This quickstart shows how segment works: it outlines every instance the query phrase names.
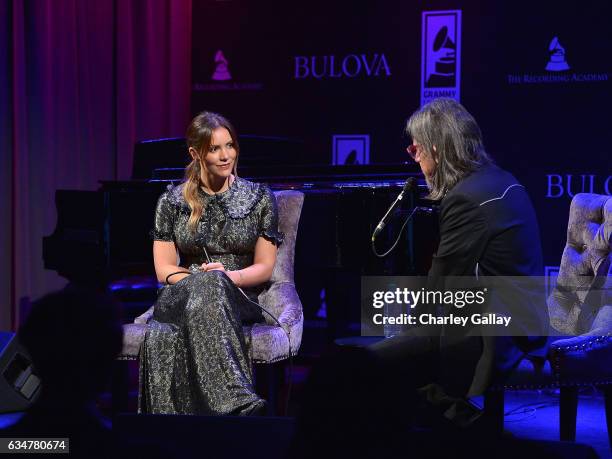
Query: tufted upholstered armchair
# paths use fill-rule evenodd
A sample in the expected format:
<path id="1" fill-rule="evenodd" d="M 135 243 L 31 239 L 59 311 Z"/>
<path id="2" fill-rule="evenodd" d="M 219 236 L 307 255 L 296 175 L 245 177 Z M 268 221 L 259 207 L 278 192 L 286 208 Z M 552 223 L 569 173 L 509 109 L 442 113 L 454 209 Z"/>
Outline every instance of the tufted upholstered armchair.
<path id="1" fill-rule="evenodd" d="M 612 218 L 612 196 L 582 193 L 576 195 L 572 200 L 567 231 L 567 242 L 563 252 L 557 283 L 548 299 L 549 314 L 552 328 L 551 334 L 565 335 L 552 337 L 547 361 L 523 360 L 503 386 L 491 388 L 485 395 L 485 416 L 489 416 L 499 431 L 503 430 L 503 394 L 505 389 L 529 389 L 560 388 L 560 440 L 575 440 L 578 391 L 581 386 L 596 386 L 603 390 L 604 395 L 608 433 L 612 447 Z"/>
<path id="2" fill-rule="evenodd" d="M 270 282 L 266 289 L 259 295 L 258 302 L 265 307 L 279 320 L 284 332 L 270 316 L 264 313 L 266 323 L 256 324 L 244 328 L 253 363 L 263 364 L 271 370 L 274 363 L 282 361 L 289 357 L 289 336 L 292 355 L 296 355 L 301 343 L 303 326 L 303 309 L 294 284 L 294 256 L 297 231 L 304 198 L 303 193 L 296 191 L 275 191 L 279 214 L 279 230 L 285 234 L 285 238 L 278 251 L 276 262 Z M 146 324 L 153 314 L 153 305 L 145 313 L 135 319 L 135 323 L 124 325 L 124 342 L 120 360 L 137 360 L 145 337 Z M 279 369 L 276 365 L 266 376 L 268 386 L 267 395 L 270 411 L 275 409 L 276 383 Z M 255 372 L 257 377 L 262 372 Z"/>

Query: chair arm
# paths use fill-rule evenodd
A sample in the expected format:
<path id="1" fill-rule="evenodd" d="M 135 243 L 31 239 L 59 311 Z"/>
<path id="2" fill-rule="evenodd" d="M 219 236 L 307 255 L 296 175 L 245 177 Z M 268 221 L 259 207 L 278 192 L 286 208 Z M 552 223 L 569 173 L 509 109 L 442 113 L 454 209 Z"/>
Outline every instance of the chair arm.
<path id="1" fill-rule="evenodd" d="M 298 295 L 294 284 L 290 282 L 280 282 L 276 284 L 275 294 L 283 306 L 283 311 L 278 319 L 283 328 L 290 329 L 296 325 L 303 321 L 303 311 L 301 302 Z"/>
<path id="2" fill-rule="evenodd" d="M 566 335 L 580 334 L 576 332 L 578 317 L 580 310 L 577 306 L 578 302 L 574 292 L 563 291 L 556 287 L 549 297 L 547 302 L 551 326 L 556 330 Z"/>
<path id="3" fill-rule="evenodd" d="M 591 325 L 591 329 L 589 331 L 586 335 L 591 336 L 608 336 L 612 335 L 612 304 L 604 304 L 596 313 L 596 315 Z"/>
<path id="4" fill-rule="evenodd" d="M 612 337 L 610 334 L 604 335 L 587 335 L 583 335 L 560 339 L 552 342 L 551 347 L 551 353 L 562 352 L 567 352 L 577 350 L 589 351 L 590 350 L 602 347 L 612 346 Z"/>
<path id="5" fill-rule="evenodd" d="M 152 318 L 154 309 L 154 306 L 151 306 L 148 310 L 139 316 L 134 319 L 134 323 L 137 324 L 147 324 L 150 319 Z"/>
<path id="6" fill-rule="evenodd" d="M 260 295 L 259 299 L 260 303 L 267 306 L 272 314 L 277 315 L 277 319 L 290 341 L 293 352 L 295 355 L 301 344 L 303 329 L 303 316 L 302 305 L 293 282 L 285 281 L 278 281 L 273 283 L 267 291 Z M 267 325 L 255 325 L 254 330 L 271 327 L 276 330 L 270 333 L 277 335 L 282 330 L 277 327 L 279 326 L 264 313 Z M 275 361 L 275 357 L 264 352 L 261 352 L 259 360 L 271 362 Z"/>

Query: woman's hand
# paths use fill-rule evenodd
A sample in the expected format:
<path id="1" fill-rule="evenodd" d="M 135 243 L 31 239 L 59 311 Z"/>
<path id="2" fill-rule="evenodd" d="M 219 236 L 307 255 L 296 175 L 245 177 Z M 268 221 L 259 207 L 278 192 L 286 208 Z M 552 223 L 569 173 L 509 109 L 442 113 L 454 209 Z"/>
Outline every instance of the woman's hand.
<path id="1" fill-rule="evenodd" d="M 222 263 L 214 262 L 211 263 L 203 263 L 200 268 L 200 270 L 204 272 L 208 271 L 217 270 L 221 271 L 226 272 L 226 271 Z"/>
<path id="2" fill-rule="evenodd" d="M 203 263 L 199 266 L 202 272 L 218 270 L 224 272 L 232 281 L 237 287 L 246 288 L 259 285 L 270 280 L 276 260 L 277 251 L 277 247 L 271 242 L 260 236 L 256 242 L 253 264 L 247 267 L 237 270 L 226 270 L 223 264 L 218 262 L 210 263 Z"/>
<path id="3" fill-rule="evenodd" d="M 240 271 L 227 271 L 222 263 L 214 262 L 212 263 L 203 263 L 200 268 L 203 272 L 216 270 L 224 272 L 236 286 L 240 287 L 242 283 L 242 276 Z"/>

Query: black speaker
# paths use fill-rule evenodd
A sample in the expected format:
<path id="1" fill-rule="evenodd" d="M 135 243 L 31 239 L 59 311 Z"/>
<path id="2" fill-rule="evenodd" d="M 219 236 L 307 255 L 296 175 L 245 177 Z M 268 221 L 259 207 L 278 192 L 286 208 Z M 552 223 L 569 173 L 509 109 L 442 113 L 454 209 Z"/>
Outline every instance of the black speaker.
<path id="1" fill-rule="evenodd" d="M 40 394 L 41 385 L 41 381 L 33 367 L 29 354 L 19 342 L 15 333 L 7 332 L 0 332 L 0 413 L 20 411 L 25 411 L 29 406 L 33 404 Z"/>

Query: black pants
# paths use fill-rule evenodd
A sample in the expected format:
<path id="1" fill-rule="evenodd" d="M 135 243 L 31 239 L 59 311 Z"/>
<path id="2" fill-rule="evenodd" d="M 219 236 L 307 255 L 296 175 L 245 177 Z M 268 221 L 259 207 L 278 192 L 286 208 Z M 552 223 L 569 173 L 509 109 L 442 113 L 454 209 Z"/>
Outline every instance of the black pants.
<path id="1" fill-rule="evenodd" d="M 472 381 L 478 360 L 482 354 L 482 341 L 480 337 L 474 337 L 452 340 L 431 334 L 431 330 L 426 331 L 412 328 L 409 333 L 386 339 L 369 347 L 369 349 L 384 366 L 388 375 L 399 383 L 398 385 L 409 391 L 415 390 L 419 393 L 423 402 L 421 408 L 424 417 L 429 419 L 441 414 L 460 425 L 469 424 L 471 419 L 480 414 L 465 398 Z"/>

